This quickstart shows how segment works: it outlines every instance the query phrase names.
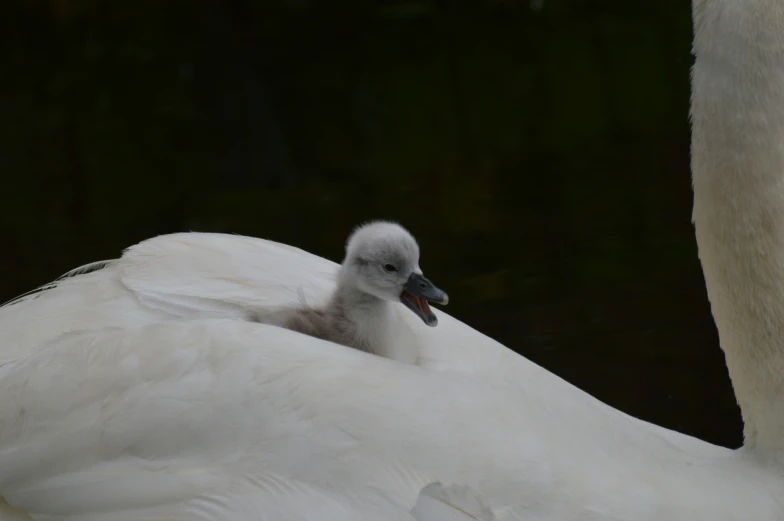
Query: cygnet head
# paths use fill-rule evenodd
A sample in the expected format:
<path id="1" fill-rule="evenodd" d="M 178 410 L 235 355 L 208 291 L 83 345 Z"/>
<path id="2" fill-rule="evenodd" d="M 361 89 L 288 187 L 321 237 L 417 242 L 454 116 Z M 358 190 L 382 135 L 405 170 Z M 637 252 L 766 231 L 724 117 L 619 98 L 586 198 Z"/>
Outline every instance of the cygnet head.
<path id="1" fill-rule="evenodd" d="M 357 289 L 381 299 L 401 302 L 423 320 L 428 325 L 432 327 L 437 325 L 437 318 L 428 305 L 428 301 L 445 305 L 449 302 L 447 294 L 438 288 L 424 276 L 419 266 L 419 247 L 412 235 L 397 223 L 376 221 L 366 224 L 356 229 L 347 242 L 345 258 L 343 264 L 342 283 L 353 284 Z"/>

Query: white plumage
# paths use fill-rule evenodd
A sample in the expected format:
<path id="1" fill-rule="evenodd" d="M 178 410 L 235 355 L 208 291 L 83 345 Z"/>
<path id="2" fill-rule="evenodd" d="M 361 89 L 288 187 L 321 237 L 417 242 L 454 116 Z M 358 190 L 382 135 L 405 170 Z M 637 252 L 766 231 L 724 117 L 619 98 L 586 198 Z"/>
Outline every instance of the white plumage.
<path id="1" fill-rule="evenodd" d="M 420 493 L 412 513 L 416 521 L 492 521 L 496 519 L 492 511 L 485 503 L 484 499 L 467 487 L 444 486 L 440 483 L 432 483 L 423 488 Z"/>
<path id="2" fill-rule="evenodd" d="M 330 294 L 337 265 L 296 249 L 256 239 L 216 234 L 178 234 L 145 241 L 100 271 L 65 279 L 58 286 L 0 310 L 5 358 L 0 375 L 0 490 L 6 501 L 39 520 L 110 521 L 137 519 L 306 520 L 409 520 L 422 488 L 437 481 L 471 489 L 501 519 L 748 520 L 751 506 L 758 520 L 773 521 L 782 510 L 783 479 L 739 455 L 633 419 L 603 404 L 468 327 L 439 312 L 439 328 L 424 328 L 416 316 L 403 308 L 400 318 L 421 345 L 420 367 L 385 359 L 276 327 L 240 320 L 246 304 L 264 306 L 296 301 L 298 287 L 317 302 Z"/>

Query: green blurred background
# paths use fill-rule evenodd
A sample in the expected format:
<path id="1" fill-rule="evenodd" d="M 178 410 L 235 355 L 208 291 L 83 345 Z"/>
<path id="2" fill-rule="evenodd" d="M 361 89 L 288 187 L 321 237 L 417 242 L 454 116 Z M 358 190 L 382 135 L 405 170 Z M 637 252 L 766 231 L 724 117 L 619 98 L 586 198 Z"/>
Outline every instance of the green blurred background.
<path id="1" fill-rule="evenodd" d="M 691 224 L 688 109 L 691 25 L 689 1 L 568 0 L 400 1 L 336 0 L 6 1 L 0 9 L 0 237 L 0 297 L 10 298 L 86 262 L 116 257 L 123 248 L 156 234 L 188 230 L 247 234 L 286 242 L 338 261 L 351 227 L 369 218 L 397 219 L 415 234 L 423 248 L 422 268 L 451 295 L 450 313 L 604 401 L 638 417 L 727 446 L 740 445 L 740 421 L 707 302 Z"/>

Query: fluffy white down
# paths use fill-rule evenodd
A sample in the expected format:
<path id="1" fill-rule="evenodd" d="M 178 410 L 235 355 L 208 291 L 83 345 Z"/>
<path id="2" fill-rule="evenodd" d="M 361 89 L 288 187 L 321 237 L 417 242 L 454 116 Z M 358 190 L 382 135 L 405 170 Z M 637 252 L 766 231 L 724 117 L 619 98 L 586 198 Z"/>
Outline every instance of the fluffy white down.
<path id="1" fill-rule="evenodd" d="M 243 305 L 277 305 L 297 299 L 299 287 L 310 298 L 324 298 L 332 290 L 337 265 L 290 247 L 256 239 L 216 234 L 180 234 L 159 237 L 131 248 L 121 260 L 100 271 L 72 278 L 34 298 L 0 309 L 3 355 L 0 383 L 0 495 L 35 520 L 104 521 L 147 519 L 251 521 L 414 520 L 410 513 L 423 487 L 435 481 L 471 488 L 501 520 L 780 520 L 784 507 L 784 480 L 733 452 L 633 419 L 603 404 L 440 311 L 438 328 L 426 328 L 411 313 L 401 312 L 422 350 L 423 368 L 395 362 L 282 329 L 238 320 Z M 0 506 L 0 519 L 14 519 L 8 507 Z"/>

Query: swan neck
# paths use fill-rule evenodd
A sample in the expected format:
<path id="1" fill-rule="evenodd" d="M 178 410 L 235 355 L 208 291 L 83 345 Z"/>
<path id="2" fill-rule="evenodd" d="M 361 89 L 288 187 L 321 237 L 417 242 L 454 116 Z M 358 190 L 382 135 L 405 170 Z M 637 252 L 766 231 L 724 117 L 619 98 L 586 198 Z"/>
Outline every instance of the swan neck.
<path id="1" fill-rule="evenodd" d="M 694 50 L 696 59 L 692 77 L 692 164 L 694 195 L 693 221 L 710 303 L 731 378 L 744 420 L 744 450 L 764 459 L 784 465 L 784 9 L 780 0 L 694 0 Z"/>

